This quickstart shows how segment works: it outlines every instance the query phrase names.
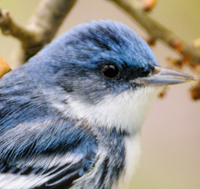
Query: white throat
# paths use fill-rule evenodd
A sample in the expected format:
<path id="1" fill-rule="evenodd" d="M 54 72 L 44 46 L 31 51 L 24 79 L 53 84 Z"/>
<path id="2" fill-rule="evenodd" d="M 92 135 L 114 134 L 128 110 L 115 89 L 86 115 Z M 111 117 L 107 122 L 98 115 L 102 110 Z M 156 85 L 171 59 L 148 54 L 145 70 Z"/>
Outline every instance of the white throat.
<path id="1" fill-rule="evenodd" d="M 88 121 L 92 126 L 98 125 L 110 128 L 115 127 L 118 129 L 128 129 L 130 133 L 137 131 L 142 125 L 148 110 L 150 106 L 157 96 L 159 92 L 163 89 L 163 87 L 153 86 L 143 87 L 138 89 L 134 91 L 126 91 L 120 94 L 116 95 L 109 95 L 105 96 L 103 100 L 94 105 L 88 104 L 90 103 L 85 103 L 80 101 L 70 100 L 69 104 L 71 113 L 79 119 L 84 119 Z"/>

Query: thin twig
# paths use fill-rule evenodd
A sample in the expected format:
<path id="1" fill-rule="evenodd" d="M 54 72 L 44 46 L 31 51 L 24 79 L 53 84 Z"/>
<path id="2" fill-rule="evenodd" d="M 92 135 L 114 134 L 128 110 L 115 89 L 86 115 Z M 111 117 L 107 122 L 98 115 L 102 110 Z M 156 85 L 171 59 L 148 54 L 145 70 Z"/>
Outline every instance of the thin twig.
<path id="1" fill-rule="evenodd" d="M 149 16 L 141 6 L 138 6 L 134 1 L 126 0 L 109 0 L 112 2 L 122 9 L 130 16 L 142 26 L 149 34 L 152 39 L 155 40 L 159 39 L 169 46 L 176 50 L 179 54 L 183 55 L 185 57 L 182 59 L 187 60 L 187 61 L 192 67 L 198 64 L 200 64 L 200 50 L 193 47 L 193 45 L 186 42 L 178 36 L 173 32 L 168 29 L 164 26 L 157 22 Z"/>

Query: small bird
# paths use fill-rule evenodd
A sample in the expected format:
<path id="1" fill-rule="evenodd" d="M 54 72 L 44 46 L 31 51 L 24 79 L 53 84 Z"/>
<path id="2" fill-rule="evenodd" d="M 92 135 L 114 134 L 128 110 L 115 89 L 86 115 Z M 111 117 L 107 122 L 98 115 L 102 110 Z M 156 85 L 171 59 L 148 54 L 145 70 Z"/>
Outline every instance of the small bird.
<path id="1" fill-rule="evenodd" d="M 119 22 L 107 20 L 101 20 L 82 24 L 75 27 L 48 45 L 25 64 L 4 75 L 0 82 L 0 189 L 123 189 L 129 182 L 137 164 L 140 154 L 140 133 L 148 108 L 165 85 L 181 83 L 192 80 L 192 76 L 159 67 L 156 58 L 147 44 L 130 28 Z"/>

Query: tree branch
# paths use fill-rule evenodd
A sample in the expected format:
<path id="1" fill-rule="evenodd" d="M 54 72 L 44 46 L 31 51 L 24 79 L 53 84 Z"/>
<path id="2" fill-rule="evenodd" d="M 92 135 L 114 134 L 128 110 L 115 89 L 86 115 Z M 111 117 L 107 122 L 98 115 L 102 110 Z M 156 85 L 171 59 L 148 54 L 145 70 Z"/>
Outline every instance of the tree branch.
<path id="1" fill-rule="evenodd" d="M 16 38 L 17 38 L 21 41 L 25 41 L 29 38 L 33 38 L 34 35 L 24 27 L 22 26 L 14 20 L 9 12 L 5 10 L 3 12 L 0 8 L 0 27 L 4 35 L 11 35 Z"/>
<path id="2" fill-rule="evenodd" d="M 153 41 L 157 40 L 158 39 L 162 41 L 169 46 L 174 49 L 178 53 L 182 55 L 183 56 L 183 60 L 187 60 L 191 67 L 193 67 L 196 65 L 200 64 L 200 50 L 195 48 L 193 45 L 186 42 L 178 36 L 173 32 L 168 29 L 164 26 L 157 22 L 148 15 L 145 11 L 145 7 L 139 6 L 137 5 L 135 1 L 125 0 L 109 0 L 112 2 L 117 5 L 117 6 L 123 10 L 136 21 L 147 31 Z"/>
<path id="3" fill-rule="evenodd" d="M 15 62 L 19 65 L 25 62 L 43 48 L 44 45 L 48 43 L 52 40 L 63 21 L 75 4 L 77 0 L 42 0 L 34 15 L 31 18 L 27 26 L 22 26 L 15 21 L 11 16 L 11 14 L 7 11 L 0 11 L 0 27 L 4 35 L 10 35 L 20 40 L 21 44 L 21 48 L 20 51 L 16 52 L 14 58 Z"/>

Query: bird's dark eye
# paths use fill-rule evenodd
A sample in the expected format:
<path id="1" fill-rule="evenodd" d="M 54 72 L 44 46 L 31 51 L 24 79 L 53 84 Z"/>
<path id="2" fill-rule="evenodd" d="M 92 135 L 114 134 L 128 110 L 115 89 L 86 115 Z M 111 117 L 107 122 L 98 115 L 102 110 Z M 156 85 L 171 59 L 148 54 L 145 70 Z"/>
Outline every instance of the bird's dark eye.
<path id="1" fill-rule="evenodd" d="M 101 69 L 102 74 L 105 78 L 114 79 L 119 75 L 119 69 L 115 64 L 109 63 L 108 64 L 104 64 Z"/>

